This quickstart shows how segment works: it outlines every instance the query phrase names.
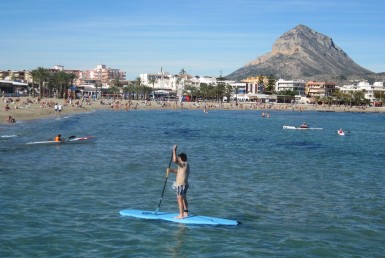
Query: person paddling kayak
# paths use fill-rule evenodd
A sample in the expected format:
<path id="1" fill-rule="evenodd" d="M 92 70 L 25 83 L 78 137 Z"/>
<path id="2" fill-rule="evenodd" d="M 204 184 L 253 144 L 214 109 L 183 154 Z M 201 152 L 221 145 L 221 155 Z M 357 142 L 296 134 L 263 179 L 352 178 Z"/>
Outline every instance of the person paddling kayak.
<path id="1" fill-rule="evenodd" d="M 61 134 L 58 134 L 54 139 L 55 142 L 60 142 L 65 140 L 61 137 Z"/>
<path id="2" fill-rule="evenodd" d="M 307 126 L 306 122 L 303 122 L 301 126 L 300 124 L 300 128 L 308 128 L 308 124 Z"/>

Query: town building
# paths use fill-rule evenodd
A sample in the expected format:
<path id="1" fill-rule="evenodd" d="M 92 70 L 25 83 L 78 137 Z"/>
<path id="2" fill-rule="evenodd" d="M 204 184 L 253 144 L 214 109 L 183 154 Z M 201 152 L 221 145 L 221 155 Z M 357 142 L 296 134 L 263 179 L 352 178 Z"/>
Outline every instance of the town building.
<path id="1" fill-rule="evenodd" d="M 148 73 L 140 74 L 139 78 L 142 84 L 152 88 L 155 90 L 160 90 L 177 91 L 177 84 L 181 83 L 178 76 L 171 75 L 170 73 L 161 71 L 160 73 Z M 153 78 L 155 79 L 152 83 L 151 79 Z"/>
<path id="2" fill-rule="evenodd" d="M 285 91 L 293 91 L 297 92 L 297 95 L 304 96 L 305 94 L 305 88 L 306 84 L 304 80 L 289 80 L 279 79 L 275 84 L 275 90 L 276 92 Z"/>
<path id="3" fill-rule="evenodd" d="M 385 97 L 385 91 L 384 82 L 375 82 L 371 85 L 369 82 L 365 81 L 358 82 L 360 83 L 349 85 L 343 85 L 342 87 L 338 87 L 341 93 L 350 94 L 351 96 L 354 92 L 363 91 L 364 91 L 364 95 L 365 99 L 369 100 L 372 104 L 376 102 L 383 102 L 383 101 Z"/>
<path id="4" fill-rule="evenodd" d="M 261 93 L 263 93 L 264 89 L 264 86 L 268 84 L 268 79 L 266 76 L 262 76 L 263 75 L 259 76 L 251 77 L 246 77 L 248 78 L 241 81 L 244 83 L 245 83 L 245 87 L 246 93 L 256 94 Z"/>
<path id="5" fill-rule="evenodd" d="M 312 81 L 308 81 L 307 83 L 306 81 L 305 91 L 305 95 L 309 97 L 317 97 L 315 96 L 321 97 L 328 96 L 334 91 L 335 87 L 335 83 L 331 82 L 324 82 Z"/>
<path id="6" fill-rule="evenodd" d="M 126 80 L 126 72 L 123 71 L 119 69 L 108 68 L 103 64 L 99 64 L 101 65 L 97 65 L 95 69 L 80 71 L 79 75 L 80 83 L 81 83 L 92 80 L 97 81 L 103 84 L 110 84 L 112 80 L 113 81 L 115 80 L 122 81 Z"/>
<path id="7" fill-rule="evenodd" d="M 25 70 L 0 70 L 0 80 L 13 81 L 17 82 L 26 83 L 30 82 L 32 79 L 30 72 L 31 71 Z"/>
<path id="8" fill-rule="evenodd" d="M 29 71 L 25 70 L 18 71 L 16 70 L 0 70 L 0 93 L 4 96 L 21 96 L 27 94 L 28 88 L 28 82 L 31 81 L 31 76 Z"/>

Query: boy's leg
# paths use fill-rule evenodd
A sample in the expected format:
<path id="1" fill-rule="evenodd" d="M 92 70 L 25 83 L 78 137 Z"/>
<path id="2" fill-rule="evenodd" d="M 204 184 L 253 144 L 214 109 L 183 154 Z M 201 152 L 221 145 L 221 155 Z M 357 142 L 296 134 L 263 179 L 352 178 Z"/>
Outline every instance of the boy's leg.
<path id="1" fill-rule="evenodd" d="M 183 215 L 184 217 L 188 217 L 188 205 L 186 193 L 183 197 Z"/>
<path id="2" fill-rule="evenodd" d="M 183 212 L 184 208 L 182 207 L 184 207 L 183 200 L 183 196 L 179 195 L 177 195 L 177 199 L 179 211 L 179 216 L 175 217 L 178 218 L 182 219 L 183 217 Z"/>

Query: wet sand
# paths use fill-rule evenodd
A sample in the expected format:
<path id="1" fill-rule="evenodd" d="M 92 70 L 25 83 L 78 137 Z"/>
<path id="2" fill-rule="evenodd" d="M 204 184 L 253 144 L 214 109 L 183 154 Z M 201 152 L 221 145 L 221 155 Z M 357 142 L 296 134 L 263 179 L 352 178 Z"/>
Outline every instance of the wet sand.
<path id="1" fill-rule="evenodd" d="M 0 105 L 1 110 L 0 115 L 0 123 L 5 124 L 10 115 L 17 121 L 33 120 L 42 118 L 67 115 L 71 114 L 89 112 L 101 109 L 108 110 L 125 111 L 129 112 L 130 110 L 173 109 L 200 110 L 204 110 L 204 103 L 186 102 L 181 103 L 171 102 L 163 102 L 135 100 L 114 100 L 110 99 L 92 100 L 75 100 L 70 103 L 62 99 L 50 98 L 45 98 L 39 101 L 37 98 L 29 97 L 20 97 L 19 99 L 12 98 L 13 102 L 7 104 L 11 108 L 7 111 L 5 110 L 7 98 L 3 98 Z M 209 111 L 214 109 L 219 110 L 254 110 L 262 112 L 268 112 L 272 110 L 305 112 L 308 111 L 333 112 L 385 112 L 385 107 L 367 107 L 333 106 L 324 105 L 276 104 L 258 104 L 250 102 L 238 102 L 237 106 L 235 102 L 229 103 L 206 102 L 206 106 Z M 62 111 L 59 113 L 54 107 L 56 103 L 62 105 Z"/>

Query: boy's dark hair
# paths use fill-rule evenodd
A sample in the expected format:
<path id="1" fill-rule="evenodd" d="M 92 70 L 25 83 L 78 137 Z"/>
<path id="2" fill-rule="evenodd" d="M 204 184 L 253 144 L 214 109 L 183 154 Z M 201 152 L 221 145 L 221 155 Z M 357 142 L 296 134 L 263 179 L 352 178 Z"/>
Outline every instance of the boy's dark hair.
<path id="1" fill-rule="evenodd" d="M 184 153 L 180 153 L 178 156 L 180 157 L 182 161 L 186 162 L 187 160 L 187 155 Z"/>

